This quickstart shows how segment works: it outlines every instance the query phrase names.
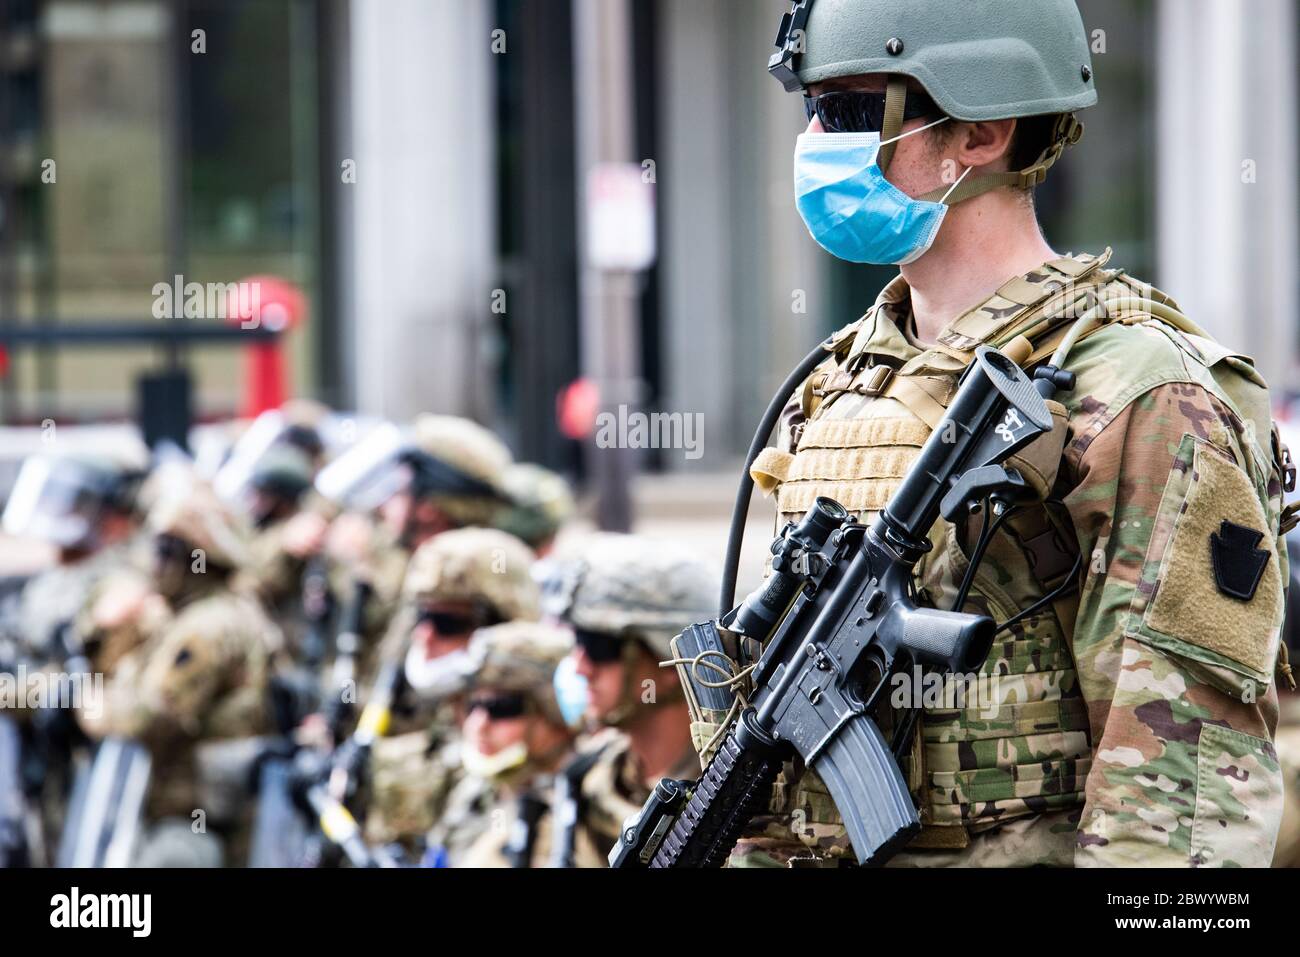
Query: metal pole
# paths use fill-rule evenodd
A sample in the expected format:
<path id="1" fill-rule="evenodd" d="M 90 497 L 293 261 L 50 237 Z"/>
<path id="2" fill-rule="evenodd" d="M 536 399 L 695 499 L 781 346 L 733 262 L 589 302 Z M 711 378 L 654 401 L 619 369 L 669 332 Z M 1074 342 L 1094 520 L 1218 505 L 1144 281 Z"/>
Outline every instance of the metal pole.
<path id="1" fill-rule="evenodd" d="M 635 413 L 640 369 L 636 276 L 604 271 L 590 265 L 586 219 L 586 185 L 591 168 L 601 162 L 631 162 L 635 160 L 635 109 L 631 36 L 631 12 L 628 0 L 574 0 L 577 161 L 577 186 L 583 257 L 580 285 L 581 301 L 582 367 L 585 375 L 599 387 L 601 412 L 619 417 L 619 406 Z M 597 497 L 596 520 L 602 530 L 629 531 L 632 520 L 630 485 L 636 464 L 621 434 L 612 447 L 598 448 L 594 437 L 586 452 Z"/>

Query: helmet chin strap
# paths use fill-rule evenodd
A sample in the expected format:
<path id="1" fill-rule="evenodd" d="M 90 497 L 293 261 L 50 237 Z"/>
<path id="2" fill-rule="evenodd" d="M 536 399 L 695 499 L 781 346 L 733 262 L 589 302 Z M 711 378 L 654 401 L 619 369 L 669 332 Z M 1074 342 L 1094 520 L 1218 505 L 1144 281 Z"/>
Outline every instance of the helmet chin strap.
<path id="1" fill-rule="evenodd" d="M 1007 187 L 1025 190 L 1038 186 L 1045 181 L 1048 172 L 1062 156 L 1065 149 L 1078 143 L 1084 132 L 1083 124 L 1072 113 L 1060 115 L 1054 127 L 1051 142 L 1032 165 L 1022 170 L 982 174 L 978 176 L 968 176 L 970 169 L 954 185 L 940 187 L 918 198 L 924 201 L 941 203 L 952 206 L 996 189 Z M 878 160 L 881 170 L 887 174 L 903 127 L 907 90 L 906 77 L 892 74 L 887 85 L 885 113 L 882 129 L 882 145 Z"/>
<path id="2" fill-rule="evenodd" d="M 607 727 L 625 729 L 639 713 L 641 708 L 654 709 L 685 699 L 684 689 L 679 685 L 675 686 L 670 693 L 663 695 L 656 694 L 653 702 L 643 702 L 639 700 L 635 683 L 635 664 L 641 653 L 640 641 L 630 638 L 624 642 L 621 661 L 624 677 L 618 705 L 608 714 L 601 718 L 601 724 Z"/>
<path id="3" fill-rule="evenodd" d="M 881 135 L 882 145 L 879 155 L 878 162 L 881 170 L 887 175 L 894 156 L 903 126 L 907 92 L 906 78 L 901 75 L 891 75 L 887 86 L 884 118 Z"/>

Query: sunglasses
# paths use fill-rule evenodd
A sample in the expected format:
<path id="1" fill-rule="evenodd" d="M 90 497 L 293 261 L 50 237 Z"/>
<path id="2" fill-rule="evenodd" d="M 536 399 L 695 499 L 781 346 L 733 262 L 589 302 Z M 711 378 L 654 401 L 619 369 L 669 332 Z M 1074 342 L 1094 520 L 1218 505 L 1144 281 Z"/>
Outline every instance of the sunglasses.
<path id="1" fill-rule="evenodd" d="M 173 562 L 188 558 L 191 550 L 186 542 L 174 536 L 163 534 L 155 537 L 153 548 L 154 555 L 159 560 L 165 562 Z"/>
<path id="2" fill-rule="evenodd" d="M 814 116 L 818 117 L 824 130 L 829 133 L 879 133 L 883 131 L 886 103 L 886 92 L 850 91 L 832 91 L 815 97 L 805 96 L 804 102 L 807 118 L 810 122 Z M 905 100 L 904 121 L 942 116 L 933 100 L 924 94 L 909 92 Z"/>
<path id="3" fill-rule="evenodd" d="M 626 639 L 619 636 L 582 629 L 574 629 L 575 643 L 594 664 L 607 664 L 621 661 Z"/>
<path id="4" fill-rule="evenodd" d="M 499 623 L 499 619 L 487 612 L 466 613 L 426 610 L 421 612 L 417 620 L 417 624 L 429 624 L 438 635 L 445 636 L 466 635 L 478 629 Z"/>
<path id="5" fill-rule="evenodd" d="M 467 715 L 477 710 L 483 710 L 490 721 L 513 719 L 523 717 L 527 712 L 527 700 L 523 695 L 515 694 L 478 695 L 469 699 L 466 710 Z"/>

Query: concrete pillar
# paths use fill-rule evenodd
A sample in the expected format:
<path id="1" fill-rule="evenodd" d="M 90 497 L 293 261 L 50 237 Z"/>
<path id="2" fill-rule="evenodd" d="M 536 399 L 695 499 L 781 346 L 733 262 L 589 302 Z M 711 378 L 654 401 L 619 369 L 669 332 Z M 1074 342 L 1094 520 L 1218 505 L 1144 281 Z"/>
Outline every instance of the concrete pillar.
<path id="1" fill-rule="evenodd" d="M 349 30 L 352 132 L 351 153 L 338 159 L 356 161 L 352 200 L 341 219 L 353 228 L 350 255 L 340 266 L 355 271 L 343 326 L 355 357 L 355 393 L 359 411 L 403 419 L 425 410 L 490 418 L 491 377 L 488 373 L 485 333 L 491 314 L 491 281 L 495 266 L 495 191 L 492 5 L 488 0 L 352 0 Z"/>
<path id="2" fill-rule="evenodd" d="M 1300 153 L 1297 145 L 1296 0 L 1159 0 L 1157 25 L 1158 125 L 1157 189 L 1158 285 L 1174 296 L 1190 317 L 1226 344 L 1250 354 L 1275 390 L 1300 385 L 1297 364 L 1300 249 L 1297 228 Z"/>
<path id="3" fill-rule="evenodd" d="M 800 103 L 765 72 L 784 5 L 717 0 L 661 0 L 664 57 L 661 125 L 664 154 L 659 164 L 659 185 L 664 218 L 664 292 L 668 409 L 704 411 L 704 458 L 695 463 L 670 458 L 669 465 L 718 469 L 742 457 L 772 392 L 824 334 L 827 319 L 826 258 L 809 237 L 795 209 L 793 194 L 794 141 L 805 125 Z M 834 317 L 835 328 L 857 317 Z"/>

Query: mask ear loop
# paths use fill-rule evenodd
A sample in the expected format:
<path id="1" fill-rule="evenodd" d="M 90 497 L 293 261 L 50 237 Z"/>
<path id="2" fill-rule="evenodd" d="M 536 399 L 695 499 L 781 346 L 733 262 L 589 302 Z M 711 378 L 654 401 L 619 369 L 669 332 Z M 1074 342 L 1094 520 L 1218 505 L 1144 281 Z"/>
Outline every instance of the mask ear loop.
<path id="1" fill-rule="evenodd" d="M 950 188 L 938 202 L 946 205 L 949 198 L 958 188 L 961 184 L 972 171 L 975 167 L 968 167 L 962 175 L 954 182 Z"/>
<path id="2" fill-rule="evenodd" d="M 945 116 L 931 123 L 918 128 L 896 136 L 890 140 L 881 143 L 882 147 L 895 144 L 901 140 L 920 133 L 938 126 L 949 121 L 950 117 Z"/>

